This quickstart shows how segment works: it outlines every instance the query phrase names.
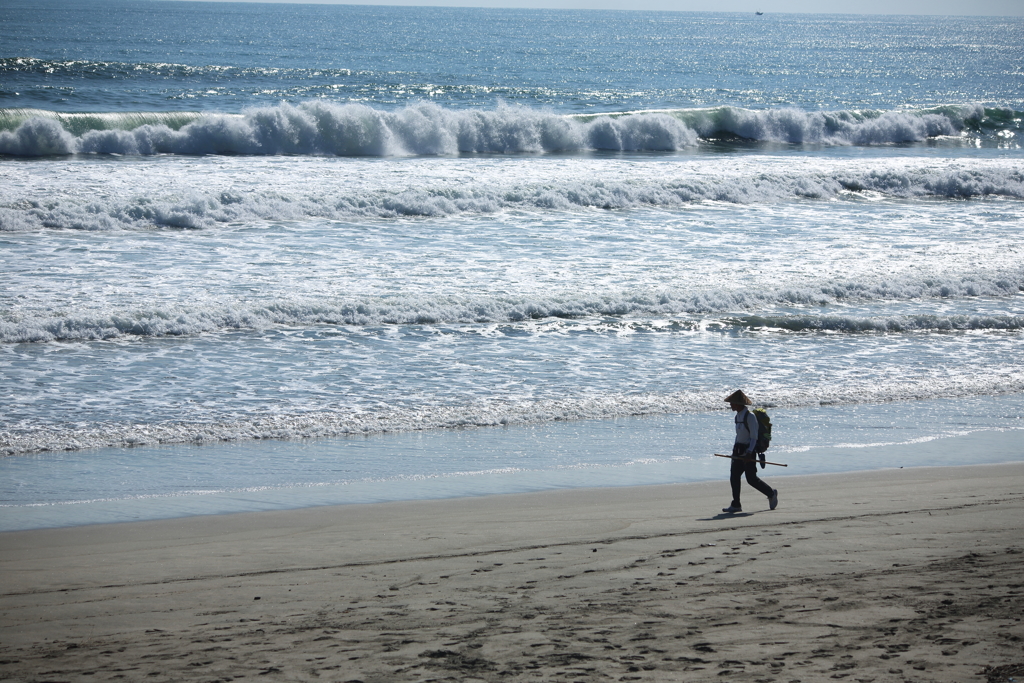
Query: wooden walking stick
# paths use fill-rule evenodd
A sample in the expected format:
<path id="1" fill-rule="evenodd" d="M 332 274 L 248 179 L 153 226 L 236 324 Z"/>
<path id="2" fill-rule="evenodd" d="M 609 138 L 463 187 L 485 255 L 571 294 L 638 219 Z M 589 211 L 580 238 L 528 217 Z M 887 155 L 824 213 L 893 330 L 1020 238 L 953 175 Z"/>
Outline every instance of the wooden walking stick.
<path id="1" fill-rule="evenodd" d="M 746 462 L 763 462 L 767 464 L 785 467 L 789 467 L 787 464 L 779 463 L 768 461 L 763 461 L 756 459 L 743 458 L 736 456 L 719 454 L 715 453 L 714 455 L 718 457 L 722 457 L 727 458 L 738 460 Z"/>

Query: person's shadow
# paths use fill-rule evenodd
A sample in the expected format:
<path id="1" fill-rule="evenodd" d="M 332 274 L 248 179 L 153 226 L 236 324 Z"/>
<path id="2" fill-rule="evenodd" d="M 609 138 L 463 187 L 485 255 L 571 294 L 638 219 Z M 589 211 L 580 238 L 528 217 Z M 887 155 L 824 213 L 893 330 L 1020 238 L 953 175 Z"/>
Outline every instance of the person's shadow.
<path id="1" fill-rule="evenodd" d="M 698 521 L 716 521 L 741 518 L 751 516 L 756 513 L 749 512 L 729 513 L 724 512 L 709 518 L 698 518 Z"/>

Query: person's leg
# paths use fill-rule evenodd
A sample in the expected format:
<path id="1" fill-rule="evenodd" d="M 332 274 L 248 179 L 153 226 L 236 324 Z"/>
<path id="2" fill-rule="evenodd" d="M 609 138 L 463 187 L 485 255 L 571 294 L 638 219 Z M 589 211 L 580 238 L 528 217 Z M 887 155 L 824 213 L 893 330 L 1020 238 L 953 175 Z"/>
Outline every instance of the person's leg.
<path id="1" fill-rule="evenodd" d="M 773 497 L 774 490 L 765 482 L 758 477 L 757 472 L 757 462 L 743 462 L 747 482 L 752 486 L 769 498 Z M 741 462 L 735 460 L 732 462 Z"/>
<path id="2" fill-rule="evenodd" d="M 744 470 L 745 463 L 739 460 L 732 459 L 731 463 L 730 480 L 732 491 L 732 500 L 731 507 L 741 508 L 740 498 L 741 490 L 741 481 Z M 741 450 L 735 446 L 733 452 L 734 457 Z"/>

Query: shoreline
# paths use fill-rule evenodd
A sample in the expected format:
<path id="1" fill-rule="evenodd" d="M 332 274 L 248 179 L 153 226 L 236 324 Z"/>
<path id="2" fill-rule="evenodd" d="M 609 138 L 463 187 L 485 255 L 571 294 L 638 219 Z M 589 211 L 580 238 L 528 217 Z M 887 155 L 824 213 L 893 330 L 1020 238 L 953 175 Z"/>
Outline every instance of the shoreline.
<path id="1" fill-rule="evenodd" d="M 728 481 L 560 491 L 312 508 L 0 533 L 4 586 L 0 601 L 0 676 L 18 679 L 107 680 L 120 676 L 158 681 L 244 678 L 262 674 L 268 680 L 404 681 L 445 680 L 523 681 L 559 677 L 610 680 L 722 680 L 723 672 L 771 680 L 812 680 L 849 675 L 881 681 L 985 681 L 984 667 L 1024 667 L 1019 522 L 1024 516 L 1024 462 L 882 470 L 780 477 L 780 508 L 770 513 L 760 495 L 744 483 L 744 515 L 719 514 L 728 497 Z"/>
<path id="2" fill-rule="evenodd" d="M 396 435 L 386 438 L 250 443 L 68 454 L 0 460 L 0 478 L 8 482 L 0 509 L 0 532 L 315 507 L 516 494 L 542 491 L 723 481 L 729 476 L 726 460 L 703 454 L 722 446 L 709 437 L 720 434 L 718 415 L 661 416 L 611 421 L 569 422 L 539 426 Z M 978 429 L 924 438 L 913 428 L 901 430 L 899 443 L 858 443 L 851 439 L 836 446 L 771 450 L 769 459 L 790 464 L 761 471 L 768 478 L 874 470 L 900 465 L 909 467 L 993 463 L 1021 460 L 1020 428 Z M 845 421 L 885 425 L 881 416 L 844 415 Z M 789 436 L 820 443 L 820 435 L 795 433 Z M 788 415 L 786 428 L 807 431 Z M 349 469 L 347 480 L 338 481 L 337 469 Z M 804 416 L 803 423 L 818 424 Z"/>

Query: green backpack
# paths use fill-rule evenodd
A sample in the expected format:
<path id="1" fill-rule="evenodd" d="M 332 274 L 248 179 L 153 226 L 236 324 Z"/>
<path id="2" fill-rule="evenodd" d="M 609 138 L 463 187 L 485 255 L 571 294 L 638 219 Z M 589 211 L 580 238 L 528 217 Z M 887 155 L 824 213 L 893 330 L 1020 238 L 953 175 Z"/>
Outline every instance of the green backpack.
<path id="1" fill-rule="evenodd" d="M 757 454 L 762 454 L 769 448 L 772 436 L 772 424 L 769 416 L 764 409 L 758 408 L 752 411 L 758 422 L 758 438 L 754 449 Z"/>

